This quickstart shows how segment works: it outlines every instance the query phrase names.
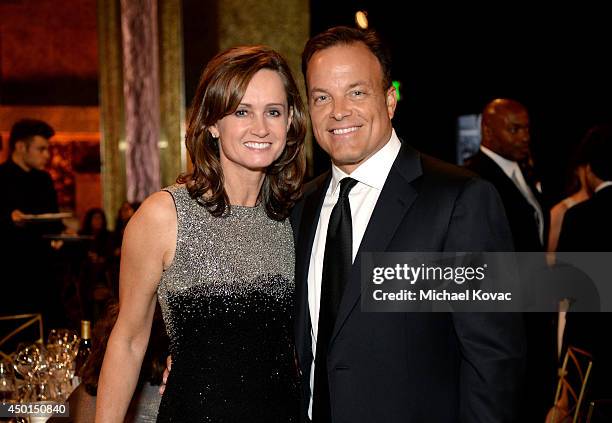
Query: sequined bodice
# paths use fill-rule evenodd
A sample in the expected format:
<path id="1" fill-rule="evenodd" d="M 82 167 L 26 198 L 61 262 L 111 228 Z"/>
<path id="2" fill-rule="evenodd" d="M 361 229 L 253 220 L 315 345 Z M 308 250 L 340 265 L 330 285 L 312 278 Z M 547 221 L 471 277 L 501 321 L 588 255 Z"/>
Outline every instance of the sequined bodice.
<path id="1" fill-rule="evenodd" d="M 177 210 L 178 230 L 175 256 L 171 265 L 163 274 L 158 287 L 158 297 L 170 339 L 173 366 L 159 414 L 159 421 L 212 421 L 287 422 L 293 420 L 296 410 L 296 372 L 294 367 L 291 317 L 294 287 L 294 249 L 291 229 L 288 221 L 278 222 L 267 217 L 264 207 L 231 207 L 229 216 L 216 218 L 196 201 L 190 198 L 184 185 L 176 185 L 165 189 L 173 196 Z"/>

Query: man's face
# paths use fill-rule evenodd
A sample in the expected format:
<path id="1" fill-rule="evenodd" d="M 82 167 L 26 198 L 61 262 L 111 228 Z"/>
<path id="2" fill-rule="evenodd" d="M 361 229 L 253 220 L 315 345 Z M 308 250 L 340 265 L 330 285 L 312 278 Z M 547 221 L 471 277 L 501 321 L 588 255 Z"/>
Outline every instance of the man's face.
<path id="1" fill-rule="evenodd" d="M 499 113 L 491 118 L 487 128 L 489 132 L 490 145 L 489 148 L 507 159 L 519 162 L 528 158 L 529 154 L 530 133 L 529 132 L 529 117 L 527 111 L 519 107 L 500 110 Z"/>
<path id="2" fill-rule="evenodd" d="M 386 144 L 392 133 L 391 119 L 396 108 L 396 96 L 394 87 L 386 89 L 382 85 L 382 69 L 375 55 L 361 42 L 348 45 L 338 45 L 317 52 L 309 59 L 307 70 L 308 101 L 314 135 L 322 149 L 329 154 L 334 164 L 349 174 Z"/>
<path id="3" fill-rule="evenodd" d="M 23 162 L 28 168 L 32 168 L 40 170 L 44 170 L 50 158 L 49 145 L 49 140 L 41 136 L 34 136 L 29 143 L 24 141 L 19 141 L 16 145 L 17 150 L 22 154 Z"/>

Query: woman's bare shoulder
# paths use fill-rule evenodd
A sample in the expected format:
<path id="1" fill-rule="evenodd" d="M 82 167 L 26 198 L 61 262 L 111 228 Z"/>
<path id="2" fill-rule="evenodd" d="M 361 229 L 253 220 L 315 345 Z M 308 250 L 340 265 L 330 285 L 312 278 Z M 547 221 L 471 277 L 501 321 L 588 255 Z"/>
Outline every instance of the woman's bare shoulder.
<path id="1" fill-rule="evenodd" d="M 171 194 L 165 191 L 159 191 L 149 196 L 138 209 L 130 221 L 131 224 L 134 220 L 134 224 L 141 223 L 159 224 L 160 225 L 176 222 L 176 208 Z"/>
<path id="2" fill-rule="evenodd" d="M 168 250 L 173 249 L 176 238 L 177 226 L 177 214 L 173 198 L 168 192 L 161 191 L 153 194 L 146 199 L 138 209 L 127 225 L 125 233 L 125 237 L 131 244 L 140 248 L 148 245 L 147 249 L 160 249 L 165 255 Z"/>

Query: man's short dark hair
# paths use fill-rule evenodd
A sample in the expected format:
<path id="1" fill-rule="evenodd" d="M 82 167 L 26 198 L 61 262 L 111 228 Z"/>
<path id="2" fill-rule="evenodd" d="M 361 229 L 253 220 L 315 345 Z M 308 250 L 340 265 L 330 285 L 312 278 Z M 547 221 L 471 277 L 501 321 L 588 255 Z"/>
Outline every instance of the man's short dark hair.
<path id="1" fill-rule="evenodd" d="M 34 119 L 23 119 L 16 122 L 12 127 L 9 139 L 9 151 L 13 152 L 15 148 L 16 142 L 23 141 L 29 144 L 34 136 L 40 136 L 46 139 L 50 139 L 55 133 L 54 129 L 50 125 L 43 121 Z"/>
<path id="2" fill-rule="evenodd" d="M 584 146 L 584 152 L 586 161 L 591 167 L 592 172 L 599 178 L 605 181 L 612 181 L 612 125 L 608 124 L 603 124 L 594 127 L 589 130 L 583 142 Z"/>
<path id="3" fill-rule="evenodd" d="M 316 52 L 339 45 L 348 45 L 361 42 L 376 56 L 382 68 L 383 80 L 383 89 L 387 89 L 392 85 L 391 68 L 391 55 L 389 50 L 378 33 L 373 30 L 367 30 L 343 26 L 337 26 L 329 29 L 315 36 L 308 41 L 305 46 L 302 55 L 302 71 L 307 85 L 306 73 L 309 61 Z"/>

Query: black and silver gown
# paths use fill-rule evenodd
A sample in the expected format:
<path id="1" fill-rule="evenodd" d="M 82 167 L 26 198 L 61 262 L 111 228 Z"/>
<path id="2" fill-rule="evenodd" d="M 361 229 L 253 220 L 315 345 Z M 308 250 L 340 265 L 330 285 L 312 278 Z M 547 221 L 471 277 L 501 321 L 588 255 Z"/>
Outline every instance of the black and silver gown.
<path id="1" fill-rule="evenodd" d="M 232 206 L 227 217 L 215 218 L 195 200 L 190 198 L 184 185 L 175 185 L 165 189 L 173 196 L 178 215 L 178 233 L 175 257 L 170 267 L 164 271 L 158 287 L 158 296 L 170 340 L 170 350 L 173 362 L 158 414 L 158 422 L 249 422 L 284 423 L 296 421 L 298 412 L 297 375 L 294 359 L 292 312 L 294 291 L 294 250 L 292 233 L 288 220 L 281 222 L 270 219 L 261 205 L 254 207 Z"/>

